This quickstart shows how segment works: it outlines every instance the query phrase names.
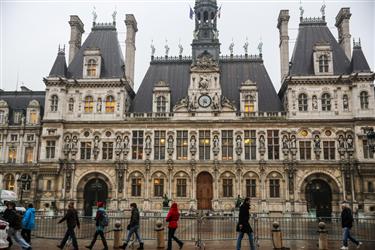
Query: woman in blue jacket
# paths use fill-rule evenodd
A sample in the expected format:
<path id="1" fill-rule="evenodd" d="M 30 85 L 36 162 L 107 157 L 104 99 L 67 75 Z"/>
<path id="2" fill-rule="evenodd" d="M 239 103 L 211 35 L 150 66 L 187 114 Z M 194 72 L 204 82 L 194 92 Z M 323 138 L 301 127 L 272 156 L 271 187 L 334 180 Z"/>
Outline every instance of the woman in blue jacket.
<path id="1" fill-rule="evenodd" d="M 31 230 L 33 230 L 35 226 L 35 209 L 32 204 L 29 204 L 24 216 L 23 215 L 22 224 L 22 229 L 21 234 L 23 238 L 24 238 L 26 242 L 31 243 Z"/>

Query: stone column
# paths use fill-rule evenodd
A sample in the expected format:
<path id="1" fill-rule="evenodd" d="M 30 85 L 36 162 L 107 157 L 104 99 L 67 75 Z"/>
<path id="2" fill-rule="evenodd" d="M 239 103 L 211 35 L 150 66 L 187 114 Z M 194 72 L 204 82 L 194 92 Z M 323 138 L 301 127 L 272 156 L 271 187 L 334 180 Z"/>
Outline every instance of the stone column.
<path id="1" fill-rule="evenodd" d="M 351 15 L 350 8 L 341 8 L 339 12 L 336 17 L 336 21 L 335 26 L 337 27 L 338 31 L 339 44 L 343 49 L 344 50 L 346 55 L 349 60 L 351 59 L 351 36 L 350 32 L 349 27 L 350 22 L 349 22 Z"/>
<path id="2" fill-rule="evenodd" d="M 84 25 L 78 16 L 74 15 L 71 15 L 70 18 L 69 24 L 71 28 L 71 32 L 69 44 L 69 61 L 68 63 L 70 64 L 74 57 L 81 47 L 81 41 L 82 35 L 84 32 Z"/>
<path id="3" fill-rule="evenodd" d="M 279 30 L 279 36 L 280 40 L 279 44 L 280 52 L 280 61 L 281 77 L 281 81 L 283 81 L 284 77 L 288 74 L 289 70 L 289 45 L 288 26 L 289 18 L 290 18 L 289 14 L 289 10 L 280 10 L 277 27 Z"/>
<path id="4" fill-rule="evenodd" d="M 137 27 L 137 23 L 135 18 L 134 15 L 130 14 L 126 14 L 126 17 L 125 22 L 127 31 L 126 35 L 126 39 L 125 44 L 126 44 L 125 65 L 125 74 L 128 79 L 130 84 L 133 89 L 134 86 L 134 78 L 135 56 L 135 52 L 136 48 L 135 43 L 136 32 L 138 31 Z"/>

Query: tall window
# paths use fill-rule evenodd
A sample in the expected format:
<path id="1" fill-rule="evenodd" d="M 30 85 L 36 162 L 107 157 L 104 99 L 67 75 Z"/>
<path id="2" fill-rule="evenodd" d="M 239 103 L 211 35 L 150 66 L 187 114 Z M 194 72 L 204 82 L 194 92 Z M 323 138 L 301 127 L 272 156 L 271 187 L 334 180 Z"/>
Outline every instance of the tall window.
<path id="1" fill-rule="evenodd" d="M 95 77 L 96 76 L 96 72 L 97 66 L 96 60 L 92 59 L 90 59 L 87 64 L 87 76 L 91 77 Z"/>
<path id="2" fill-rule="evenodd" d="M 254 107 L 254 101 L 255 103 L 253 96 L 249 95 L 246 95 L 245 98 L 244 103 L 245 101 L 244 106 L 244 112 L 254 112 L 255 108 Z"/>
<path id="3" fill-rule="evenodd" d="M 232 160 L 233 158 L 233 131 L 231 130 L 223 130 L 222 133 L 222 160 Z"/>
<path id="4" fill-rule="evenodd" d="M 256 179 L 246 179 L 246 196 L 249 197 L 256 197 Z"/>
<path id="5" fill-rule="evenodd" d="M 361 109 L 368 109 L 368 92 L 366 91 L 362 91 L 360 94 L 360 101 Z"/>
<path id="6" fill-rule="evenodd" d="M 256 131 L 254 130 L 245 130 L 244 137 L 245 160 L 256 160 Z"/>
<path id="7" fill-rule="evenodd" d="M 200 131 L 199 132 L 199 159 L 202 160 L 210 160 L 210 148 L 211 150 L 210 143 L 210 130 L 202 130 Z"/>
<path id="8" fill-rule="evenodd" d="M 224 180 L 223 178 L 223 197 L 232 197 L 233 195 L 233 179 L 229 178 L 225 178 Z"/>
<path id="9" fill-rule="evenodd" d="M 178 179 L 177 180 L 177 197 L 186 197 L 187 195 L 186 191 L 187 189 L 187 182 L 185 178 L 180 178 Z"/>
<path id="10" fill-rule="evenodd" d="M 154 196 L 158 197 L 162 197 L 164 193 L 164 179 L 162 178 L 155 178 L 154 181 Z"/>
<path id="11" fill-rule="evenodd" d="M 268 159 L 271 160 L 278 160 L 279 158 L 279 131 L 277 130 L 267 130 L 267 134 L 268 152 Z"/>
<path id="12" fill-rule="evenodd" d="M 18 140 L 18 135 L 16 134 L 11 134 L 10 138 L 12 142 L 17 142 Z"/>
<path id="13" fill-rule="evenodd" d="M 51 98 L 51 103 L 50 108 L 51 112 L 56 112 L 58 109 L 58 97 L 57 95 L 53 95 Z"/>
<path id="14" fill-rule="evenodd" d="M 140 178 L 135 177 L 131 179 L 131 195 L 137 197 L 141 196 L 141 189 L 142 179 Z"/>
<path id="15" fill-rule="evenodd" d="M 12 146 L 10 148 L 9 146 L 8 153 L 8 163 L 16 163 L 17 153 L 17 148 Z"/>
<path id="16" fill-rule="evenodd" d="M 166 98 L 163 96 L 158 96 L 157 99 L 156 108 L 157 106 L 157 112 L 166 112 Z"/>
<path id="17" fill-rule="evenodd" d="M 298 105 L 299 111 L 307 111 L 308 109 L 308 99 L 306 94 L 303 93 L 298 96 Z"/>
<path id="18" fill-rule="evenodd" d="M 113 159 L 113 142 L 103 142 L 102 155 L 103 160 L 109 160 Z"/>
<path id="19" fill-rule="evenodd" d="M 81 142 L 81 159 L 84 160 L 89 160 L 91 157 L 91 142 Z"/>
<path id="20" fill-rule="evenodd" d="M 54 141 L 50 141 L 50 140 L 46 142 L 46 159 L 51 159 L 55 158 L 55 154 L 56 142 Z"/>
<path id="21" fill-rule="evenodd" d="M 143 135 L 143 131 L 133 131 L 132 136 L 132 159 L 139 160 L 143 159 L 143 143 L 144 139 Z"/>
<path id="22" fill-rule="evenodd" d="M 373 159 L 374 157 L 374 153 L 370 146 L 368 145 L 368 141 L 366 140 L 364 140 L 362 141 L 363 145 L 363 150 L 364 158 L 367 159 Z"/>
<path id="23" fill-rule="evenodd" d="M 188 158 L 188 131 L 184 130 L 182 131 L 177 131 L 177 141 L 176 145 L 177 151 L 177 159 L 180 160 L 187 160 Z"/>
<path id="24" fill-rule="evenodd" d="M 20 124 L 21 122 L 22 116 L 23 116 L 22 112 L 16 111 L 12 114 L 14 114 L 13 120 L 14 124 Z"/>
<path id="25" fill-rule="evenodd" d="M 48 191 L 52 191 L 52 180 L 47 180 L 46 189 Z"/>
<path id="26" fill-rule="evenodd" d="M 11 174 L 7 174 L 4 178 L 4 185 L 6 190 L 14 190 L 15 186 L 15 177 Z"/>
<path id="27" fill-rule="evenodd" d="M 84 111 L 87 113 L 92 113 L 93 111 L 93 97 L 91 96 L 86 96 L 84 102 Z"/>
<path id="28" fill-rule="evenodd" d="M 165 131 L 155 131 L 154 142 L 154 159 L 157 160 L 164 160 L 165 158 L 165 149 L 166 135 Z"/>
<path id="29" fill-rule="evenodd" d="M 33 158 L 34 148 L 32 147 L 26 147 L 25 152 L 25 162 L 27 163 L 31 163 L 33 162 Z"/>
<path id="30" fill-rule="evenodd" d="M 324 73 L 329 71 L 328 68 L 329 70 L 328 66 L 329 68 L 328 61 L 328 56 L 326 55 L 321 55 L 319 58 L 319 72 Z"/>
<path id="31" fill-rule="evenodd" d="M 300 160 L 311 160 L 311 141 L 299 141 L 299 148 L 300 156 Z"/>
<path id="32" fill-rule="evenodd" d="M 272 179 L 268 180 L 270 181 L 270 197 L 273 198 L 279 198 L 280 196 L 280 180 L 278 179 Z"/>
<path id="33" fill-rule="evenodd" d="M 107 96 L 106 99 L 105 108 L 107 113 L 113 113 L 115 110 L 115 104 L 116 104 L 115 100 L 113 96 Z"/>
<path id="34" fill-rule="evenodd" d="M 368 180 L 367 187 L 367 191 L 370 193 L 374 193 L 374 187 L 373 182 L 369 181 Z"/>
<path id="35" fill-rule="evenodd" d="M 323 147 L 324 159 L 327 160 L 334 160 L 335 158 L 335 141 L 324 141 L 323 143 Z"/>
<path id="36" fill-rule="evenodd" d="M 68 110 L 69 112 L 73 112 L 74 110 L 74 99 L 72 98 L 70 98 L 68 104 Z"/>
<path id="37" fill-rule="evenodd" d="M 5 112 L 2 110 L 0 110 L 0 124 L 1 124 L 5 122 Z"/>
<path id="38" fill-rule="evenodd" d="M 330 111 L 331 109 L 331 99 L 330 94 L 326 93 L 325 92 L 322 96 L 321 102 L 322 104 L 322 110 L 325 111 Z"/>
<path id="39" fill-rule="evenodd" d="M 37 124 L 38 120 L 37 112 L 35 111 L 30 111 L 30 118 L 29 123 L 32 124 Z"/>

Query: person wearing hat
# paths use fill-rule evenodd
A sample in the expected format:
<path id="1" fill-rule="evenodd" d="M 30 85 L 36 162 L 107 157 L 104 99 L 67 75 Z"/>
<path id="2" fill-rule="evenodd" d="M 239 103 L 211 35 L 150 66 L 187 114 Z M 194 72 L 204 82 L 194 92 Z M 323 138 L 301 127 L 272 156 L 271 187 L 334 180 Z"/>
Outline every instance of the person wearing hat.
<path id="1" fill-rule="evenodd" d="M 347 201 L 343 201 L 342 203 L 341 222 L 343 230 L 343 246 L 340 248 L 343 250 L 348 250 L 348 240 L 349 240 L 356 244 L 359 249 L 362 244 L 362 242 L 360 242 L 353 237 L 351 236 L 350 231 L 352 227 L 353 223 L 353 219 L 352 210 L 351 210 Z"/>
<path id="2" fill-rule="evenodd" d="M 108 247 L 106 239 L 104 234 L 104 230 L 106 226 L 108 226 L 108 218 L 104 208 L 104 202 L 97 202 L 97 204 L 98 210 L 97 210 L 95 219 L 96 223 L 96 230 L 94 234 L 93 238 L 90 244 L 85 248 L 92 249 L 97 239 L 98 235 L 101 237 L 104 248 L 103 250 L 108 250 Z"/>

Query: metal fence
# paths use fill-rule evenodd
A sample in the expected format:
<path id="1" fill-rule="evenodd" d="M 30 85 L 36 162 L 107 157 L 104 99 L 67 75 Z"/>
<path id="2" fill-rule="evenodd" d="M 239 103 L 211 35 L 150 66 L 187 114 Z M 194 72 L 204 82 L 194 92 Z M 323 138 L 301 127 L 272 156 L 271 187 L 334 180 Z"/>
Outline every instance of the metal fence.
<path id="1" fill-rule="evenodd" d="M 340 241 L 342 236 L 341 218 L 322 218 L 318 219 L 314 218 L 298 217 L 271 217 L 252 217 L 251 222 L 256 238 L 260 240 L 272 240 L 272 225 L 274 221 L 278 222 L 283 235 L 283 240 L 318 240 L 318 224 L 322 219 L 326 224 L 326 228 L 328 231 L 328 239 L 332 241 Z M 176 235 L 182 240 L 187 241 L 194 241 L 201 240 L 205 241 L 214 240 L 233 240 L 237 238 L 236 227 L 238 219 L 232 216 L 226 217 L 220 216 L 193 216 L 189 217 L 181 217 Z M 61 217 L 49 216 L 36 216 L 36 228 L 33 232 L 35 237 L 46 238 L 62 238 L 66 229 L 66 223 L 57 224 Z M 363 219 L 356 219 L 353 225 L 352 231 L 356 238 L 362 241 L 371 241 L 375 242 L 375 219 L 365 218 Z M 159 216 L 142 216 L 141 221 L 140 230 L 142 238 L 146 240 L 152 240 L 156 239 L 155 225 L 157 221 L 162 221 L 166 229 L 165 217 Z M 75 230 L 79 239 L 91 238 L 95 231 L 95 220 L 91 217 L 80 217 L 81 226 L 79 230 Z M 113 231 L 116 222 L 121 223 L 122 233 L 122 238 L 126 237 L 126 227 L 129 222 L 130 217 L 110 217 L 110 222 L 107 228 L 107 239 L 113 239 Z M 164 236 L 167 237 L 167 232 Z"/>

